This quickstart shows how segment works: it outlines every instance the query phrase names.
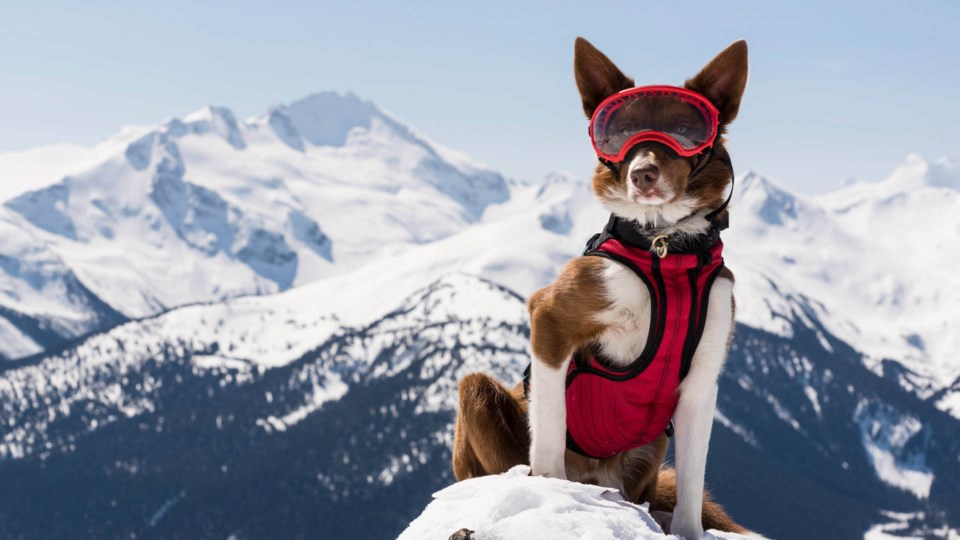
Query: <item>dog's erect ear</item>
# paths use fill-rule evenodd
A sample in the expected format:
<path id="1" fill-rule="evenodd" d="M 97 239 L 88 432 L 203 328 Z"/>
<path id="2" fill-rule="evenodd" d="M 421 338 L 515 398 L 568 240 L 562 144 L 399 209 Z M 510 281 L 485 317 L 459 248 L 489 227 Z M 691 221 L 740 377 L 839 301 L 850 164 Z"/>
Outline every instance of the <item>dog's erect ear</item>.
<path id="1" fill-rule="evenodd" d="M 632 79 L 626 76 L 602 53 L 582 37 L 578 37 L 575 42 L 574 67 L 576 81 L 582 100 L 584 111 L 587 117 L 591 117 L 598 105 L 606 98 L 624 89 L 633 87 L 634 83 Z"/>
<path id="2" fill-rule="evenodd" d="M 719 110 L 721 123 L 727 124 L 733 121 L 737 114 L 748 77 L 748 49 L 745 40 L 740 40 L 733 43 L 720 53 L 694 77 L 685 82 L 685 87 L 701 94 L 708 98 Z"/>

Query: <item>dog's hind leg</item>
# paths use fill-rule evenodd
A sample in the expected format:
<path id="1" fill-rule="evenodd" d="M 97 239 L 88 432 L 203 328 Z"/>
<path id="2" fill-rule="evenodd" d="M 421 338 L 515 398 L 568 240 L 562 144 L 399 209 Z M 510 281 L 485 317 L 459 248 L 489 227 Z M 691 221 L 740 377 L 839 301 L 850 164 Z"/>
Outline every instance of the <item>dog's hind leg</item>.
<path id="1" fill-rule="evenodd" d="M 453 456 L 453 469 L 456 480 L 504 472 L 516 465 L 528 463 L 529 435 L 525 407 L 516 391 L 512 392 L 488 376 L 480 373 L 474 373 L 465 377 L 459 384 L 459 403 L 455 429 Z"/>
<path id="2" fill-rule="evenodd" d="M 643 447 L 619 454 L 611 461 L 619 463 L 614 469 L 622 482 L 622 491 L 627 500 L 637 504 L 655 501 L 658 492 L 657 485 L 661 467 L 666 455 L 669 443 L 666 435 L 662 433 L 660 437 Z"/>

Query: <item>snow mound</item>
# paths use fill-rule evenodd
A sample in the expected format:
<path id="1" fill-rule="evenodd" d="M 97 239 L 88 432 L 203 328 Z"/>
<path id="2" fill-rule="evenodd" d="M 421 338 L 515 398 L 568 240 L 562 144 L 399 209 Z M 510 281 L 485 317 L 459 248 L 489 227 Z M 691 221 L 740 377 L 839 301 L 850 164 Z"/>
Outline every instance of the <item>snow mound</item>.
<path id="1" fill-rule="evenodd" d="M 463 527 L 474 531 L 473 538 L 477 540 L 511 539 L 540 540 L 664 539 L 678 537 L 666 534 L 648 512 L 647 505 L 639 506 L 625 501 L 618 492 L 607 488 L 555 479 L 529 476 L 530 467 L 520 465 L 501 475 L 476 478 L 457 483 L 434 494 L 434 499 L 400 536 L 397 540 L 445 539 Z M 742 535 L 709 531 L 704 538 L 748 538 Z"/>

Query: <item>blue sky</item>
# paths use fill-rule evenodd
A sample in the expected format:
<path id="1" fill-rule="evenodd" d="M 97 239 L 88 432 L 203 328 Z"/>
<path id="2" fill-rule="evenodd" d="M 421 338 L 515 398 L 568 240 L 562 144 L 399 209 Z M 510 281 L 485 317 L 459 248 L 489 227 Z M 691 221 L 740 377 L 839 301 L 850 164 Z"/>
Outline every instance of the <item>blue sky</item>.
<path id="1" fill-rule="evenodd" d="M 151 124 L 213 104 L 229 106 L 240 118 L 262 113 L 270 104 L 290 101 L 318 90 L 351 90 L 374 101 L 430 137 L 513 176 L 534 179 L 558 168 L 586 177 L 594 164 L 572 75 L 572 46 L 575 35 L 587 37 L 641 84 L 683 82 L 732 40 L 746 38 L 751 50 L 751 77 L 740 116 L 730 131 L 732 153 L 738 170 L 757 169 L 799 192 L 821 193 L 845 178 L 881 179 L 913 151 L 931 160 L 946 155 L 958 158 L 960 74 L 960 2 L 642 2 L 625 2 L 221 2 L 0 2 L 0 152 L 63 142 L 92 144 L 128 124 Z"/>

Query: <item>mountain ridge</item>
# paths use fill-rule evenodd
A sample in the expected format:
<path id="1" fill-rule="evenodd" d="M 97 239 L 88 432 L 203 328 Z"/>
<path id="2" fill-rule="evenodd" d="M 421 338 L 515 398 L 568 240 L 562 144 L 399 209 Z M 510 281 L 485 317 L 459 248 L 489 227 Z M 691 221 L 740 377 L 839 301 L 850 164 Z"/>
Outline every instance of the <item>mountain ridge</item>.
<path id="1" fill-rule="evenodd" d="M 378 253 L 447 236 L 478 220 L 483 207 L 508 197 L 506 182 L 499 174 L 446 151 L 438 150 L 373 105 L 352 95 L 317 94 L 284 108 L 307 134 L 306 148 L 292 149 L 261 122 L 239 123 L 228 108 L 209 106 L 180 119 L 172 118 L 149 130 L 127 129 L 96 148 L 91 162 L 54 183 L 13 197 L 0 206 L 0 218 L 22 238 L 35 237 L 48 259 L 59 261 L 110 310 L 135 319 L 182 305 L 282 290 L 342 271 Z M 21 322 L 13 324 L 8 316 L 2 326 L 7 346 L 0 345 L 0 357 L 14 358 L 42 350 L 44 341 L 58 342 L 105 328 L 96 321 L 114 320 L 77 299 L 60 308 L 73 323 L 33 315 L 20 297 L 41 297 L 47 305 L 59 298 L 0 268 L 0 305 Z M 379 205 L 371 235 L 353 226 L 357 210 Z M 366 122 L 336 110 L 312 110 L 319 100 L 330 106 L 354 103 L 366 115 Z M 322 140 L 320 119 L 328 118 L 342 134 L 342 141 Z M 0 256 L 18 261 L 29 247 L 12 243 L 0 248 Z M 52 328 L 31 337 L 16 329 L 18 325 Z M 342 143 L 327 147 L 313 143 Z M 443 161 L 448 153 L 456 162 Z M 331 232 L 342 239 L 334 243 Z"/>

